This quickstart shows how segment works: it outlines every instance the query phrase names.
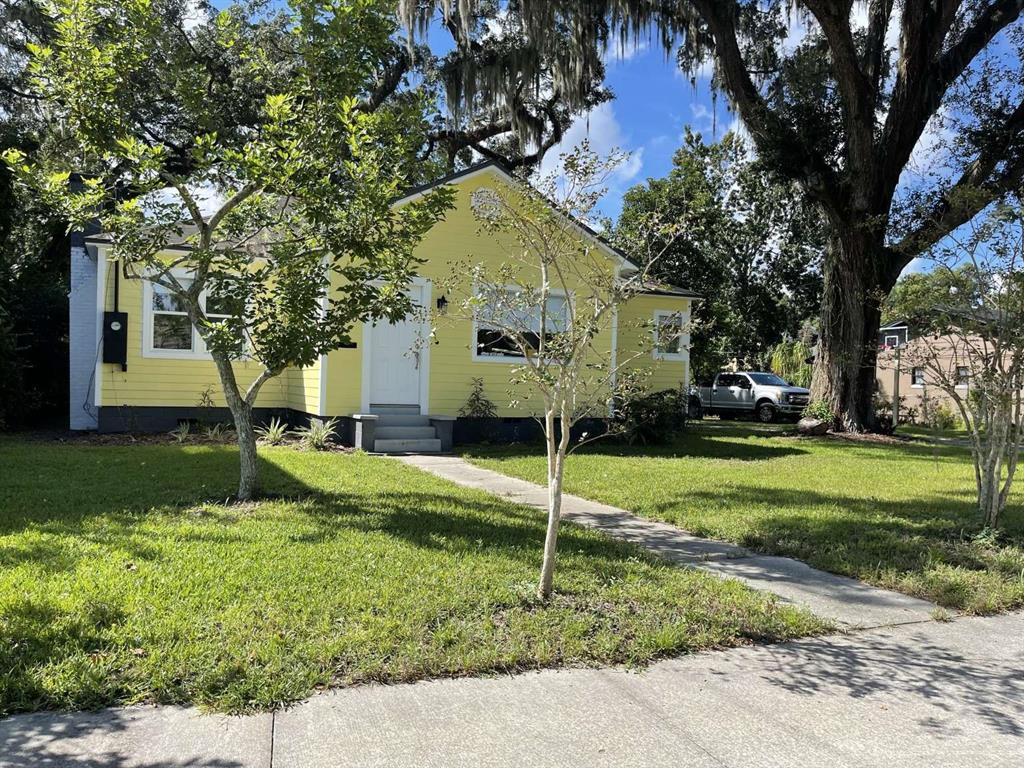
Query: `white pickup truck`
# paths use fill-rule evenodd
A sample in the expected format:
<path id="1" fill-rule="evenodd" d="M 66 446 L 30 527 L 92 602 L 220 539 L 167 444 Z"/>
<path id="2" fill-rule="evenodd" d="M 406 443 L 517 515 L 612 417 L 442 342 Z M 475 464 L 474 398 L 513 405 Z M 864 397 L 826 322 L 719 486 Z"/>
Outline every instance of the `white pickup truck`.
<path id="1" fill-rule="evenodd" d="M 700 414 L 718 415 L 722 417 L 753 415 L 759 422 L 770 423 L 782 415 L 799 416 L 809 402 L 809 389 L 793 386 L 773 373 L 743 371 L 718 373 L 710 386 L 699 386 L 697 392 L 700 403 Z"/>

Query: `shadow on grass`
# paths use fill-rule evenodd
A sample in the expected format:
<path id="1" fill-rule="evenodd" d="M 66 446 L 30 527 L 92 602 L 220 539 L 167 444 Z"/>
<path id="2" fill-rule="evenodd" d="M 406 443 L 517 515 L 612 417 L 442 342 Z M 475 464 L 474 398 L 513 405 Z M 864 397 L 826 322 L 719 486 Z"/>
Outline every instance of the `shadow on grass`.
<path id="1" fill-rule="evenodd" d="M 616 457 L 683 458 L 714 458 L 744 461 L 760 461 L 804 454 L 810 452 L 795 441 L 790 444 L 776 442 L 768 443 L 763 440 L 764 435 L 738 432 L 734 435 L 729 434 L 729 439 L 722 439 L 723 435 L 691 432 L 668 444 L 629 444 L 616 440 L 599 440 L 579 448 L 574 453 L 578 455 L 596 455 Z M 544 455 L 544 445 L 536 443 L 501 446 L 458 446 L 465 455 L 500 459 Z M 743 443 L 733 438 L 744 438 Z"/>
<path id="2" fill-rule="evenodd" d="M 0 483 L 0 498 L 7 512 L 0 524 L 0 568 L 22 568 L 36 583 L 34 593 L 7 590 L 0 624 L 0 712 L 69 706 L 92 708 L 133 697 L 132 681 L 122 667 L 130 647 L 112 644 L 105 628 L 124 622 L 135 601 L 129 572 L 143 565 L 159 567 L 173 549 L 191 542 L 234 543 L 244 552 L 255 536 L 279 537 L 289 549 L 290 568 L 301 567 L 302 547 L 341 537 L 353 531 L 368 537 L 387 537 L 408 546 L 442 553 L 446 563 L 473 562 L 466 554 L 480 552 L 517 563 L 514 570 L 532 574 L 539 565 L 545 531 L 543 515 L 484 494 L 458 489 L 446 494 L 444 482 L 424 475 L 423 485 L 401 489 L 401 479 L 420 481 L 418 473 L 386 460 L 313 457 L 300 476 L 278 463 L 285 454 L 260 458 L 261 482 L 266 494 L 266 505 L 220 505 L 230 492 L 237 470 L 237 454 L 229 450 L 204 451 L 200 458 L 173 446 L 64 451 L 83 466 L 65 467 L 59 475 L 22 469 L 13 481 Z M 607 582 L 623 579 L 634 566 L 637 551 L 622 543 L 567 526 L 561 535 L 561 552 L 571 555 L 575 572 Z M 72 584 L 99 558 L 103 560 L 105 585 L 79 594 L 70 608 L 57 589 L 45 592 L 38 586 L 67 576 Z M 61 673 L 76 684 L 58 701 L 32 671 L 56 658 L 79 659 Z M 335 489 L 317 481 L 318 472 L 344 472 L 348 468 L 379 476 L 361 493 L 356 479 Z M 283 502 L 299 525 L 276 523 Z M 97 456 L 118 465 L 94 473 Z M 53 457 L 41 451 L 42 467 Z"/>

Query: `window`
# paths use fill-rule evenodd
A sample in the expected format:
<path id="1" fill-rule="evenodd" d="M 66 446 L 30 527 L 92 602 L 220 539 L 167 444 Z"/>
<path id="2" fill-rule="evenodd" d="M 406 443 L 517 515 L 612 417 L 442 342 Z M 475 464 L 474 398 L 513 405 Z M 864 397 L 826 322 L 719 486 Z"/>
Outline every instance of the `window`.
<path id="1" fill-rule="evenodd" d="M 191 323 L 182 300 L 164 286 L 147 281 L 144 285 L 144 355 L 152 357 L 207 357 L 207 349 L 197 330 Z M 199 300 L 210 321 L 216 322 L 230 318 L 233 314 L 225 301 L 209 296 L 204 291 Z M 183 288 L 188 289 L 192 283 L 192 279 L 176 274 L 176 279 Z"/>
<path id="2" fill-rule="evenodd" d="M 757 372 L 749 374 L 749 378 L 753 380 L 756 384 L 770 386 L 789 386 L 789 383 L 784 379 L 774 374 Z"/>
<path id="3" fill-rule="evenodd" d="M 970 375 L 970 369 L 966 366 L 958 366 L 956 370 L 956 386 L 961 387 L 966 387 L 969 385 Z"/>
<path id="4" fill-rule="evenodd" d="M 923 386 L 925 382 L 925 372 L 923 367 L 913 367 L 911 372 L 912 384 L 914 386 Z"/>
<path id="5" fill-rule="evenodd" d="M 474 359 L 505 361 L 524 359 L 516 340 L 505 332 L 512 329 L 522 336 L 532 350 L 539 349 L 541 338 L 541 312 L 539 306 L 531 307 L 522 306 L 517 298 L 520 289 L 508 288 L 493 289 L 485 306 L 479 310 L 474 328 Z M 568 305 L 565 295 L 551 294 L 547 296 L 544 334 L 546 339 L 568 328 Z"/>
<path id="6" fill-rule="evenodd" d="M 654 348 L 653 352 L 655 359 L 666 360 L 681 360 L 685 357 L 683 344 L 684 322 L 683 314 L 676 312 L 656 311 L 654 315 Z"/>
<path id="7" fill-rule="evenodd" d="M 152 314 L 152 349 L 160 350 L 192 351 L 195 343 L 193 328 L 180 299 L 163 286 L 156 284 L 151 284 L 150 306 Z M 184 288 L 188 288 L 192 281 L 184 278 L 178 280 Z"/>

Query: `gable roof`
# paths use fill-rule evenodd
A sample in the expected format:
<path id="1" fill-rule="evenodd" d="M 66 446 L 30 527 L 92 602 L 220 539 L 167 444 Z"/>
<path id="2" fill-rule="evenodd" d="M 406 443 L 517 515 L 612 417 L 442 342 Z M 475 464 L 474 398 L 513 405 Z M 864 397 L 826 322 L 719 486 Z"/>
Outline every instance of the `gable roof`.
<path id="1" fill-rule="evenodd" d="M 503 164 L 493 159 L 480 162 L 459 171 L 454 172 L 428 183 L 411 188 L 401 197 L 393 202 L 397 205 L 414 200 L 434 188 L 469 178 L 488 170 L 496 172 L 507 181 L 513 184 L 522 182 Z M 610 243 L 599 233 L 583 221 L 575 217 L 568 217 L 572 225 L 609 255 L 639 270 L 643 267 L 623 251 Z M 650 286 L 644 293 L 696 299 L 702 298 L 700 294 L 679 286 L 651 281 Z"/>

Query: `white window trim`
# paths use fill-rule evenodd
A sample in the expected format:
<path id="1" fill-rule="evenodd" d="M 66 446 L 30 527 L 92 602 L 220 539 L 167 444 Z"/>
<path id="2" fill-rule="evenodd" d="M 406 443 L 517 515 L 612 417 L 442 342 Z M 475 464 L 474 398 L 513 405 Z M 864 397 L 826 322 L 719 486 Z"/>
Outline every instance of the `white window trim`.
<path id="1" fill-rule="evenodd" d="M 910 374 L 911 378 L 911 387 L 915 389 L 925 389 L 925 383 L 914 383 L 914 368 L 911 368 Z"/>
<path id="2" fill-rule="evenodd" d="M 510 365 L 523 365 L 528 362 L 526 357 L 520 356 L 481 355 L 478 351 L 477 337 L 480 326 L 477 319 L 477 313 L 474 311 L 471 333 L 472 333 L 470 345 L 472 362 L 495 363 Z M 548 293 L 549 297 L 553 296 L 568 297 L 568 293 L 561 289 L 549 289 Z M 501 289 L 512 292 L 523 292 L 523 287 L 515 285 L 504 285 Z M 473 293 L 476 295 L 476 288 Z"/>
<path id="3" fill-rule="evenodd" d="M 687 354 L 685 350 L 684 338 L 685 334 L 681 332 L 679 338 L 680 352 L 662 352 L 658 350 L 658 333 L 660 326 L 660 319 L 666 317 L 678 317 L 680 321 L 680 325 L 681 331 L 685 329 L 685 312 L 681 311 L 663 310 L 654 310 L 654 328 L 652 329 L 653 343 L 652 353 L 653 359 L 660 361 L 666 361 L 685 362 L 687 359 Z"/>
<path id="4" fill-rule="evenodd" d="M 155 348 L 153 344 L 154 316 L 158 313 L 153 310 L 153 283 L 148 279 L 143 279 L 142 306 L 143 331 L 142 336 L 142 358 L 200 360 L 212 360 L 212 356 L 209 352 L 197 328 L 192 325 L 192 348 L 188 350 L 182 350 Z M 191 273 L 184 270 L 172 270 L 171 275 L 179 279 L 192 279 Z M 200 298 L 201 304 L 205 308 L 207 291 L 203 291 Z"/>

